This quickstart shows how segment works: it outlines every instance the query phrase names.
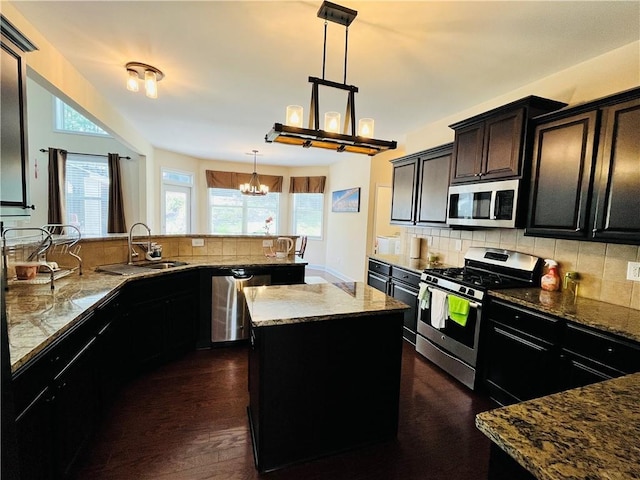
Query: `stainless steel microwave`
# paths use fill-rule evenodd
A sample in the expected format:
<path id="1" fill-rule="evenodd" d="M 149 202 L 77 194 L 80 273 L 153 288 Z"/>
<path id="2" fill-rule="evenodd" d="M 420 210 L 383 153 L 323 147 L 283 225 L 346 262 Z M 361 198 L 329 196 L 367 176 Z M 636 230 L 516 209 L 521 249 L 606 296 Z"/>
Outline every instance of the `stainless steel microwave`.
<path id="1" fill-rule="evenodd" d="M 511 180 L 497 181 L 482 183 L 455 185 L 449 187 L 447 223 L 451 225 L 476 226 L 484 227 L 515 228 L 518 198 L 519 180 Z"/>

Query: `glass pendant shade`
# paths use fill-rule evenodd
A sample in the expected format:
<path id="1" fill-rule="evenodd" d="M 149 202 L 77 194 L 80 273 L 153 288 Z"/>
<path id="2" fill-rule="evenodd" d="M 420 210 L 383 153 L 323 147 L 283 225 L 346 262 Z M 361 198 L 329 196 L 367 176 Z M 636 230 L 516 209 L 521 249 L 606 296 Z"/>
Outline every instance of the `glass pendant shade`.
<path id="1" fill-rule="evenodd" d="M 296 127 L 303 128 L 303 107 L 298 105 L 290 105 L 286 107 L 286 125 Z"/>
<path id="2" fill-rule="evenodd" d="M 145 90 L 146 96 L 153 99 L 157 98 L 157 86 L 156 73 L 150 70 L 145 70 L 144 78 L 145 84 Z"/>
<path id="3" fill-rule="evenodd" d="M 127 70 L 127 80 L 126 87 L 127 85 L 127 90 L 134 92 L 135 92 L 139 91 L 138 76 L 137 72 L 134 70 Z"/>
<path id="4" fill-rule="evenodd" d="M 326 112 L 324 119 L 324 130 L 328 132 L 340 133 L 340 113 L 336 112 Z"/>
<path id="5" fill-rule="evenodd" d="M 358 135 L 363 137 L 372 138 L 374 137 L 374 119 L 370 118 L 361 118 L 358 123 Z"/>

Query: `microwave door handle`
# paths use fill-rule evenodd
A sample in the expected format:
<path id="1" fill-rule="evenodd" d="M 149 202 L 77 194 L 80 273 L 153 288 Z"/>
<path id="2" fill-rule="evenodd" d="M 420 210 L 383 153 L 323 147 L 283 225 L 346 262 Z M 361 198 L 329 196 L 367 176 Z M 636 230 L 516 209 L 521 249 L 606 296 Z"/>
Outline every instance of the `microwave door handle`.
<path id="1" fill-rule="evenodd" d="M 496 212 L 496 206 L 498 203 L 497 195 L 497 191 L 493 190 L 491 193 L 490 208 L 490 219 L 494 221 L 497 217 Z"/>

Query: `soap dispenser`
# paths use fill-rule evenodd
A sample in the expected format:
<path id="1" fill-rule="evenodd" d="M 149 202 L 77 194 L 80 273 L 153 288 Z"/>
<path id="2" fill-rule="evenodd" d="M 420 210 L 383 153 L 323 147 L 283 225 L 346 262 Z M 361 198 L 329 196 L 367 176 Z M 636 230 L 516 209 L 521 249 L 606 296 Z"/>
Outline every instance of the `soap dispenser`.
<path id="1" fill-rule="evenodd" d="M 579 282 L 578 284 L 579 277 L 579 273 L 571 271 L 565 273 L 563 283 L 563 294 L 567 299 L 568 301 L 575 302 L 578 295 L 578 290 Z"/>

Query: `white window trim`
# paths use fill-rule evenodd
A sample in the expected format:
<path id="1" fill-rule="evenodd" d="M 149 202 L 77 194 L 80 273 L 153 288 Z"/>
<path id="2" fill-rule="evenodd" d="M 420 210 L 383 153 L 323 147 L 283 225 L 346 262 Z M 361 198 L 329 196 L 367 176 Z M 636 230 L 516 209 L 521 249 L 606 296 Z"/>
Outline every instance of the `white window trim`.
<path id="1" fill-rule="evenodd" d="M 320 228 L 321 232 L 320 236 L 315 236 L 307 235 L 308 240 L 320 241 L 324 241 L 324 234 L 326 221 L 327 201 L 327 195 L 322 192 L 323 200 L 322 204 L 323 208 L 321 219 L 321 224 Z M 290 193 L 291 204 L 291 212 L 290 221 L 291 231 L 295 234 L 294 230 L 296 225 L 295 218 L 296 218 L 295 199 L 295 193 Z"/>
<path id="2" fill-rule="evenodd" d="M 194 210 L 195 200 L 195 194 L 194 181 L 195 175 L 193 172 L 170 168 L 161 168 L 160 175 L 161 190 L 160 194 L 161 218 L 161 231 L 164 235 L 166 232 L 166 225 L 165 216 L 166 212 L 165 203 L 166 186 L 176 186 L 188 188 L 190 192 L 189 198 L 190 202 L 189 223 L 189 230 L 186 234 L 191 234 L 194 230 L 195 214 Z M 173 172 L 188 176 L 192 179 L 190 183 L 176 181 L 168 179 L 164 180 L 163 172 Z"/>
<path id="3" fill-rule="evenodd" d="M 53 131 L 57 133 L 95 137 L 102 138 L 114 138 L 107 132 L 103 133 L 87 132 L 82 132 L 58 128 L 58 125 L 63 123 L 61 118 L 62 112 L 62 104 L 66 105 L 74 110 L 84 117 L 87 117 L 80 112 L 79 112 L 72 106 L 68 104 L 58 97 L 53 96 L 52 108 L 53 110 Z M 103 130 L 101 126 L 96 124 L 92 120 L 87 118 L 92 123 Z"/>

